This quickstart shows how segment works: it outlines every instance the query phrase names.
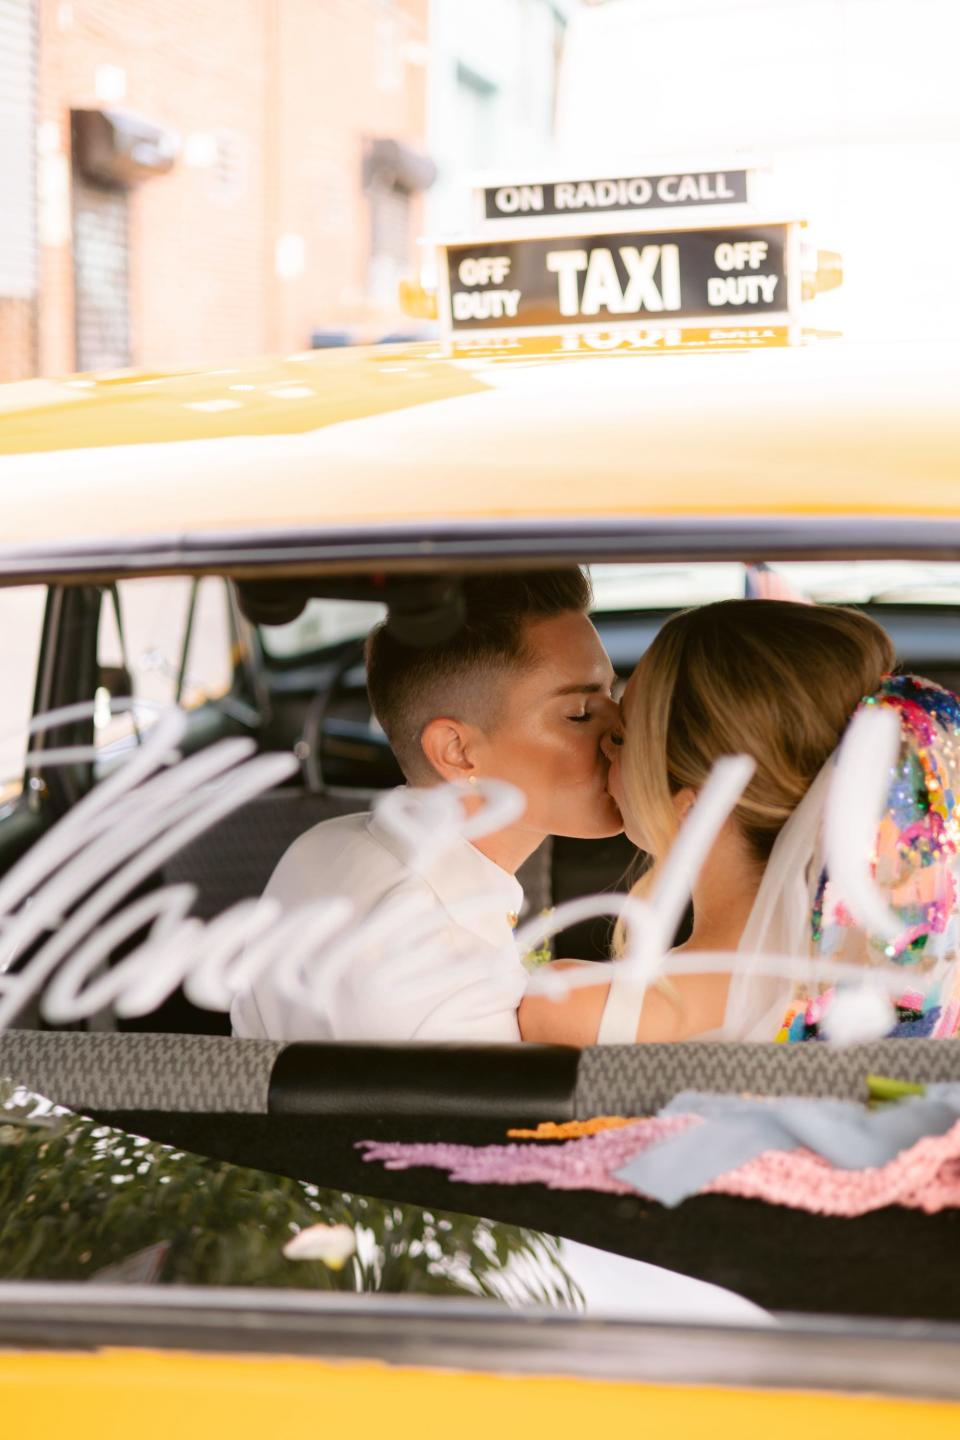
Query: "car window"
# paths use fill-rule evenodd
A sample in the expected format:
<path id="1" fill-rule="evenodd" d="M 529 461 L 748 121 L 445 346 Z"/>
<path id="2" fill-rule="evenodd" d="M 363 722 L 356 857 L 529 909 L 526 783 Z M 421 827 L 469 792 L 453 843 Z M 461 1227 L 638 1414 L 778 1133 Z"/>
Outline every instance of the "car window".
<path id="1" fill-rule="evenodd" d="M 682 608 L 746 596 L 756 598 L 804 598 L 819 603 L 850 604 L 887 603 L 910 604 L 960 604 L 960 565 L 950 562 L 910 560 L 846 561 L 778 561 L 770 567 L 730 562 L 612 565 L 590 567 L 596 613 L 630 610 Z"/>
<path id="2" fill-rule="evenodd" d="M 231 686 L 233 675 L 232 639 L 226 582 L 213 576 L 197 580 L 179 576 L 123 580 L 104 594 L 99 623 L 97 655 L 101 681 L 96 697 L 95 723 L 97 748 L 104 749 L 148 729 L 163 708 L 177 703 L 189 710 L 224 695 Z M 131 696 L 135 703 L 131 712 L 111 714 L 111 697 Z"/>
<path id="3" fill-rule="evenodd" d="M 346 601 L 311 599 L 298 619 L 284 625 L 261 627 L 262 643 L 268 655 L 279 660 L 292 660 L 346 640 L 361 638 L 386 615 L 385 606 L 374 602 Z"/>
<path id="4" fill-rule="evenodd" d="M 4 638 L 3 697 L 0 703 L 0 804 L 16 797 L 22 789 L 28 727 L 32 712 L 45 604 L 47 592 L 44 586 L 0 588 L 0 631 Z"/>

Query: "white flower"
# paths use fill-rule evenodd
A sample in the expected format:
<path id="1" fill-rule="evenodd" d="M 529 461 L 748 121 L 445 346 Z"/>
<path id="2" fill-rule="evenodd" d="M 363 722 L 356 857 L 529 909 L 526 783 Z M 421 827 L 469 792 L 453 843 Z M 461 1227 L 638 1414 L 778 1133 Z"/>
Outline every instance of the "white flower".
<path id="1" fill-rule="evenodd" d="M 319 1223 L 301 1230 L 283 1246 L 283 1255 L 290 1260 L 321 1260 L 332 1270 L 340 1270 L 356 1250 L 356 1236 L 353 1228 L 345 1224 L 330 1225 Z"/>

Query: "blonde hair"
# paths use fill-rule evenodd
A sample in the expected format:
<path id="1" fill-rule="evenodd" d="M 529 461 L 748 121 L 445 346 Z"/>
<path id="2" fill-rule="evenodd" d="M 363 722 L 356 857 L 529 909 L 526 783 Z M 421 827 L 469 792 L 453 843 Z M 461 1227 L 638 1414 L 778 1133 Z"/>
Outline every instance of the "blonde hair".
<path id="1" fill-rule="evenodd" d="M 732 815 L 758 864 L 765 865 L 777 835 L 838 743 L 860 699 L 876 691 L 896 662 L 892 643 L 882 627 L 858 611 L 832 606 L 806 606 L 786 601 L 730 600 L 679 613 L 667 621 L 635 669 L 627 710 L 620 778 L 626 804 L 641 826 L 654 862 L 630 893 L 643 893 L 652 886 L 656 865 L 667 854 L 679 828 L 673 797 L 687 787 L 699 792 L 718 758 L 743 752 L 753 756 L 757 769 Z M 622 929 L 618 927 L 614 949 L 622 950 Z"/>

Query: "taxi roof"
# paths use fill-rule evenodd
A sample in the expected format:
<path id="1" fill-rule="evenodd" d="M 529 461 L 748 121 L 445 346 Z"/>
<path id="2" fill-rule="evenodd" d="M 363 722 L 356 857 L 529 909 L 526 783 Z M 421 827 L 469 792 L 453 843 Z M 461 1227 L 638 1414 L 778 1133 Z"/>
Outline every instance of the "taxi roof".
<path id="1" fill-rule="evenodd" d="M 128 373 L 29 381 L 0 388 L 0 481 L 18 501 L 6 509 L 0 567 L 9 577 L 45 555 L 221 544 L 325 536 L 334 541 L 388 531 L 427 546 L 431 538 L 485 528 L 493 537 L 521 530 L 662 532 L 671 524 L 740 533 L 758 521 L 799 523 L 856 537 L 870 521 L 923 522 L 924 546 L 960 540 L 960 345 L 953 340 L 848 341 L 755 328 L 738 331 L 638 331 L 499 337 L 318 352 L 167 374 Z"/>

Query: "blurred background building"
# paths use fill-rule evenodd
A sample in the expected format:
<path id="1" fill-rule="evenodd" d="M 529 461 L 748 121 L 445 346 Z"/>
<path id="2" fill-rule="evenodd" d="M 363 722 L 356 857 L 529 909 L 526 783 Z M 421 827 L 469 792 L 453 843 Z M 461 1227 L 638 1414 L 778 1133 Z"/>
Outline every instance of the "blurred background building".
<path id="1" fill-rule="evenodd" d="M 472 217 L 469 179 L 486 171 L 549 168 L 555 157 L 558 91 L 564 41 L 572 15 L 582 7 L 581 0 L 432 0 L 428 120 L 431 153 L 438 167 L 437 179 L 426 199 L 428 231 L 436 235 L 468 225 Z"/>
<path id="2" fill-rule="evenodd" d="M 578 0 L 163 0 L 0 0 L 0 380 L 130 365 L 155 368 L 408 334 L 413 326 L 396 308 L 397 281 L 418 270 L 417 236 L 427 229 L 445 229 L 462 219 L 465 170 L 547 156 L 554 128 L 557 71 L 565 22 Z"/>
<path id="3" fill-rule="evenodd" d="M 953 77 L 960 35 L 958 0 L 544 0 L 0 0 L 0 380 L 127 366 L 162 368 L 424 333 L 397 305 L 397 282 L 423 268 L 417 238 L 470 225 L 469 179 L 485 172 L 518 178 L 752 165 L 768 211 L 812 220 L 812 239 L 843 254 L 846 282 L 823 301 L 819 324 L 880 328 L 909 314 L 914 329 L 960 325 L 960 292 L 953 280 L 955 237 L 960 226 L 960 88 Z"/>
<path id="4" fill-rule="evenodd" d="M 577 9 L 567 33 L 555 143 L 565 165 L 585 174 L 621 173 L 619 166 L 647 169 L 756 167 L 754 196 L 768 217 L 809 220 L 811 241 L 842 254 L 843 286 L 817 300 L 817 324 L 853 333 L 943 334 L 955 339 L 960 329 L 960 289 L 954 279 L 960 216 L 960 93 L 955 70 L 960 44 L 959 0 L 609 0 Z"/>

